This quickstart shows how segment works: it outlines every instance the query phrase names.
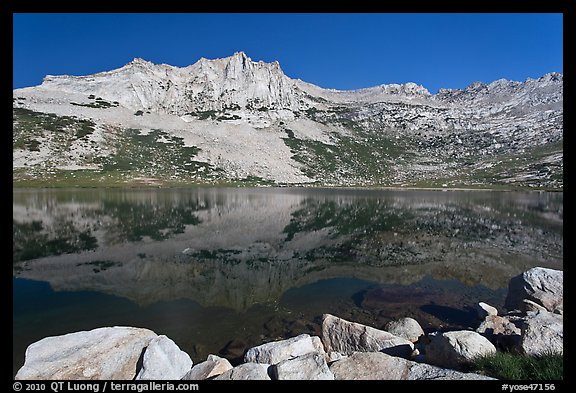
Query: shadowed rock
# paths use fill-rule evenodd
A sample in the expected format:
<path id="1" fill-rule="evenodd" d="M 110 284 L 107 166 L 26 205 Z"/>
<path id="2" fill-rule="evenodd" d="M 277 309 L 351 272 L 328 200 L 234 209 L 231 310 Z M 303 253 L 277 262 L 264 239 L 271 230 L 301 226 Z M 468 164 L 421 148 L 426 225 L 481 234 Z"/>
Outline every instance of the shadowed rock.
<path id="1" fill-rule="evenodd" d="M 510 310 L 523 309 L 522 300 L 527 299 L 539 305 L 543 306 L 547 311 L 560 313 L 563 309 L 563 271 L 540 267 L 536 267 L 526 271 L 519 275 L 509 280 L 508 293 L 505 303 L 505 307 Z"/>
<path id="2" fill-rule="evenodd" d="M 520 343 L 522 319 L 517 316 L 505 316 L 489 315 L 484 320 L 476 330 L 476 332 L 484 336 L 498 348 L 509 351 L 512 350 L 517 349 Z"/>

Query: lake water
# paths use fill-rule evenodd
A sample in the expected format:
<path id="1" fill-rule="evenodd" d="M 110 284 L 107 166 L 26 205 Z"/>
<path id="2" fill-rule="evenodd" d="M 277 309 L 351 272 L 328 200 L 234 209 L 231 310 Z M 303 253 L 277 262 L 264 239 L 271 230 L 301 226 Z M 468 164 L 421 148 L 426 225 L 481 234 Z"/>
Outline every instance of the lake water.
<path id="1" fill-rule="evenodd" d="M 502 310 L 509 278 L 535 265 L 563 270 L 563 193 L 527 192 L 372 190 L 283 188 L 195 188 L 187 189 L 139 189 L 13 190 L 13 374 L 23 365 L 26 346 L 44 337 L 105 326 L 143 326 L 170 337 L 198 363 L 212 352 L 236 361 L 248 347 L 302 333 L 318 334 L 323 312 L 379 328 L 392 319 L 411 315 L 427 330 L 464 328 L 474 324 L 473 305 L 482 300 Z"/>

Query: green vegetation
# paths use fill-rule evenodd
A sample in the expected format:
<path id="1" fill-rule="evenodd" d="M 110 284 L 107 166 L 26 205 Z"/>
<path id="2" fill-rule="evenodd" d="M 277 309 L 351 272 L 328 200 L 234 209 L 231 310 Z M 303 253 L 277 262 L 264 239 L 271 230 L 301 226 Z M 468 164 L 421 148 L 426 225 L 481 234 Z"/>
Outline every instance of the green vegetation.
<path id="1" fill-rule="evenodd" d="M 307 200 L 300 209 L 293 212 L 291 221 L 282 231 L 287 234 L 286 242 L 292 240 L 297 233 L 318 231 L 324 229 L 333 228 L 334 233 L 339 235 L 359 235 L 364 236 L 371 233 L 397 231 L 406 230 L 407 226 L 414 217 L 410 211 L 394 208 L 381 203 L 381 201 L 372 199 L 357 203 L 340 203 L 333 201 Z"/>
<path id="2" fill-rule="evenodd" d="M 108 260 L 98 260 L 94 261 L 81 263 L 77 263 L 76 266 L 80 266 L 85 265 L 96 266 L 92 269 L 94 273 L 98 273 L 102 271 L 104 271 L 112 267 L 117 266 L 122 266 L 122 263 Z"/>
<path id="3" fill-rule="evenodd" d="M 119 171 L 124 172 L 130 172 L 136 176 L 145 176 L 165 178 L 174 178 L 191 176 L 203 172 L 210 172 L 209 164 L 191 160 L 199 151 L 198 147 L 184 145 L 183 139 L 169 134 L 160 130 L 151 130 L 148 134 L 143 134 L 137 129 L 119 130 L 112 142 L 112 147 L 116 153 L 111 156 L 98 158 L 94 161 L 102 165 L 103 172 Z"/>
<path id="4" fill-rule="evenodd" d="M 94 132 L 95 128 L 95 124 L 91 121 L 70 116 L 59 116 L 51 114 L 37 112 L 22 108 L 13 108 L 13 150 L 18 149 L 26 149 L 38 152 L 40 143 L 36 138 L 48 138 L 55 139 L 61 145 L 62 149 L 68 148 L 73 140 L 82 138 Z"/>
<path id="5" fill-rule="evenodd" d="M 293 155 L 293 159 L 303 164 L 303 173 L 309 177 L 322 179 L 328 183 L 337 183 L 343 179 L 348 180 L 355 179 L 357 183 L 368 182 L 375 185 L 380 184 L 386 184 L 390 173 L 389 169 L 391 161 L 401 156 L 407 158 L 410 154 L 402 142 L 396 142 L 382 135 L 374 134 L 369 136 L 358 133 L 354 136 L 346 136 L 333 133 L 334 144 L 327 144 L 322 142 L 295 138 L 294 133 L 290 130 L 285 130 L 288 136 L 282 140 L 290 148 Z"/>
<path id="6" fill-rule="evenodd" d="M 13 220 L 13 263 L 43 257 L 78 252 L 84 250 L 93 250 L 97 248 L 97 239 L 91 235 L 91 230 L 80 230 L 75 227 L 72 221 L 63 219 L 62 221 L 57 223 L 57 230 L 52 231 L 44 227 L 42 221 L 23 222 L 21 223 Z"/>
<path id="7" fill-rule="evenodd" d="M 79 106 L 94 108 L 106 109 L 111 107 L 115 107 L 119 106 L 119 104 L 116 100 L 112 103 L 106 101 L 100 97 L 97 97 L 97 99 L 94 95 L 90 95 L 89 94 L 88 99 L 94 100 L 95 98 L 95 102 L 91 102 L 86 104 L 84 103 L 79 103 L 71 102 L 72 105 Z"/>
<path id="8" fill-rule="evenodd" d="M 231 103 L 230 105 L 224 105 L 223 108 L 225 110 L 240 110 L 241 108 L 239 104 L 235 103 Z"/>
<path id="9" fill-rule="evenodd" d="M 186 225 L 197 225 L 201 222 L 196 213 L 201 210 L 200 206 L 195 202 L 190 201 L 184 204 L 174 205 L 170 203 L 158 203 L 153 206 L 149 203 L 136 203 L 129 201 L 116 201 L 104 200 L 102 207 L 102 211 L 114 218 L 116 224 L 109 229 L 109 241 L 114 242 L 133 241 L 139 241 L 147 237 L 154 240 L 164 240 L 177 234 L 184 233 Z"/>
<path id="10" fill-rule="evenodd" d="M 105 109 L 118 106 L 118 104 L 110 103 L 106 101 L 100 100 L 102 101 L 97 101 L 93 103 L 86 103 L 88 104 L 81 103 L 70 102 L 71 105 L 87 107 L 94 108 Z"/>
<path id="11" fill-rule="evenodd" d="M 544 380 L 563 380 L 563 355 L 559 354 L 552 354 L 536 357 L 507 353 L 503 352 L 499 352 L 494 355 L 479 358 L 475 361 L 474 370 L 499 379 L 514 380 L 531 380 L 535 381 Z"/>
<path id="12" fill-rule="evenodd" d="M 215 119 L 217 116 L 218 112 L 214 110 L 208 110 L 206 111 L 195 111 L 187 113 L 187 115 L 194 116 L 195 116 L 199 119 L 197 120 Z"/>
<path id="13" fill-rule="evenodd" d="M 267 180 L 257 176 L 253 176 L 251 175 L 241 179 L 238 179 L 232 183 L 236 183 L 240 185 L 249 186 L 271 186 L 276 184 L 275 182 L 271 180 Z"/>
<path id="14" fill-rule="evenodd" d="M 241 119 L 241 117 L 237 115 L 233 114 L 235 115 L 226 114 L 226 113 L 223 115 L 218 117 L 216 120 L 220 121 L 227 120 L 236 120 Z"/>

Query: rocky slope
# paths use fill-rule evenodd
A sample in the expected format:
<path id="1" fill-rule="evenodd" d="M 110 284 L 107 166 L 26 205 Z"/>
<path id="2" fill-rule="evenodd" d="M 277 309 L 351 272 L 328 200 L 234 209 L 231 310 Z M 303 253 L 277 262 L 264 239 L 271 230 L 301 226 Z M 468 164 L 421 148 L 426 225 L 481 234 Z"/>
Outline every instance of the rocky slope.
<path id="1" fill-rule="evenodd" d="M 434 95 L 415 83 L 385 85 L 350 91 L 326 89 L 286 76 L 278 63 L 253 62 L 245 53 L 239 52 L 228 58 L 211 60 L 201 59 L 194 64 L 181 68 L 137 59 L 118 69 L 87 76 L 47 76 L 40 86 L 18 89 L 13 92 L 13 164 L 15 185 L 173 184 L 210 183 L 227 181 L 263 184 L 291 184 L 474 187 L 513 186 L 558 189 L 563 187 L 563 75 L 556 72 L 522 82 L 500 80 L 487 84 L 477 82 L 462 90 L 441 90 Z"/>

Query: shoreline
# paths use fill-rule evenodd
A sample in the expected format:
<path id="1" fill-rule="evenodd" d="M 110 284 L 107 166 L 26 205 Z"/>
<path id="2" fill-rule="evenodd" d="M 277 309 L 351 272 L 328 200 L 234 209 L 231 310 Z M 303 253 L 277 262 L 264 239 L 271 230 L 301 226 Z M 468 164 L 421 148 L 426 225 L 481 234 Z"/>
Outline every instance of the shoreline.
<path id="1" fill-rule="evenodd" d="M 532 192 L 539 193 L 544 192 L 557 193 L 564 192 L 564 189 L 553 189 L 522 187 L 514 188 L 494 188 L 490 187 L 484 188 L 458 187 L 423 187 L 409 186 L 405 187 L 395 186 L 341 186 L 319 185 L 255 185 L 239 183 L 224 184 L 202 183 L 176 184 L 133 184 L 103 185 L 99 184 L 87 185 L 54 185 L 46 184 L 34 185 L 18 184 L 13 182 L 13 190 L 61 189 L 94 189 L 98 188 L 121 189 L 145 189 L 149 190 L 166 189 L 212 188 L 236 188 L 273 189 L 305 189 L 338 190 L 373 191 L 391 190 L 389 191 L 435 191 L 450 192 L 459 191 L 472 192 L 476 191 L 491 192 Z"/>

